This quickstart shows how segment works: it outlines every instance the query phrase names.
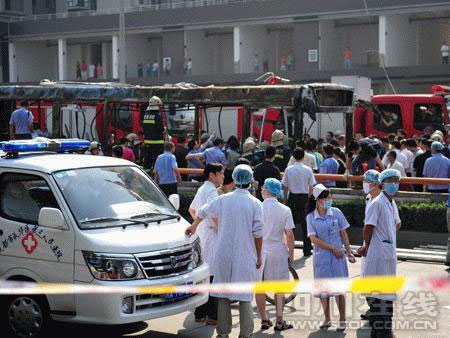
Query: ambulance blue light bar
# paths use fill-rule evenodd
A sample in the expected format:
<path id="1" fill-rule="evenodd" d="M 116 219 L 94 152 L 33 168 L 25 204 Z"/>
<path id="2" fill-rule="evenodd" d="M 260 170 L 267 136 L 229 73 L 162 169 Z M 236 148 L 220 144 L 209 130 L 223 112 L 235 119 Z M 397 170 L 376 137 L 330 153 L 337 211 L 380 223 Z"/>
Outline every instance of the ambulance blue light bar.
<path id="1" fill-rule="evenodd" d="M 29 152 L 46 151 L 53 151 L 57 152 L 70 151 L 74 151 L 83 149 L 89 147 L 90 143 L 89 141 L 80 139 L 51 139 L 39 137 L 31 140 L 17 140 L 2 142 L 0 142 L 0 150 L 7 153 Z"/>

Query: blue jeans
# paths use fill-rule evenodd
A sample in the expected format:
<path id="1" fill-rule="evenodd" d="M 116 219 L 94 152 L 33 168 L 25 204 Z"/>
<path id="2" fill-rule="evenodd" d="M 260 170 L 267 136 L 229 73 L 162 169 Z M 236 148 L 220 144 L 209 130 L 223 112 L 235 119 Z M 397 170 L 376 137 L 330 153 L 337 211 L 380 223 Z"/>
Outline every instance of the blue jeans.
<path id="1" fill-rule="evenodd" d="M 351 59 L 344 59 L 344 68 L 347 69 L 351 69 L 352 67 L 352 63 Z"/>

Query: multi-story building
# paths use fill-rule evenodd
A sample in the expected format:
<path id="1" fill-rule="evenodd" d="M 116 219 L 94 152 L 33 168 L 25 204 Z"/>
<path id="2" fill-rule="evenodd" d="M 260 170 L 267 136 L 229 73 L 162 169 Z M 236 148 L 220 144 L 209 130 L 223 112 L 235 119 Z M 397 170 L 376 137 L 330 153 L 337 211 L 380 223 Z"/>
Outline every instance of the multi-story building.
<path id="1" fill-rule="evenodd" d="M 201 84 L 220 83 L 250 83 L 267 69 L 295 81 L 329 81 L 332 75 L 360 75 L 372 78 L 375 92 L 390 92 L 387 75 L 399 92 L 416 92 L 427 91 L 433 82 L 450 83 L 450 66 L 442 64 L 441 45 L 450 39 L 450 2 L 441 0 L 347 0 L 331 1 L 273 0 L 123 0 L 125 48 L 120 50 L 120 0 L 1 0 L 0 6 L 3 54 L 2 65 L 4 82 L 35 82 L 45 78 L 57 80 L 75 80 L 77 76 L 77 62 L 104 66 L 104 79 L 118 79 L 121 60 L 126 67 L 126 81 L 130 83 L 155 84 L 184 81 Z M 351 50 L 351 65 L 344 63 L 344 53 Z M 164 62 L 172 64 L 169 72 L 162 71 Z M 159 63 L 159 72 L 151 72 L 153 63 Z"/>

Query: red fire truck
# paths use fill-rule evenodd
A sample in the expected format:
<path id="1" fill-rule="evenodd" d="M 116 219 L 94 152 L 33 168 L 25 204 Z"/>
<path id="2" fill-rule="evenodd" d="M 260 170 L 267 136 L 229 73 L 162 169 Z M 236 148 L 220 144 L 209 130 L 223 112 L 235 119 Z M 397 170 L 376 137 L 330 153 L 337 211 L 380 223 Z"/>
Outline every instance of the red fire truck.
<path id="1" fill-rule="evenodd" d="M 390 133 L 394 133 L 399 129 L 404 129 L 409 137 L 415 134 L 419 135 L 424 133 L 425 127 L 430 127 L 434 130 L 444 130 L 444 126 L 449 123 L 450 99 L 450 87 L 436 85 L 432 87 L 432 94 L 392 95 L 379 95 L 373 96 L 370 102 L 364 101 L 358 101 L 355 108 L 354 117 L 354 133 L 360 133 L 364 136 L 368 136 L 374 134 L 385 136 Z"/>

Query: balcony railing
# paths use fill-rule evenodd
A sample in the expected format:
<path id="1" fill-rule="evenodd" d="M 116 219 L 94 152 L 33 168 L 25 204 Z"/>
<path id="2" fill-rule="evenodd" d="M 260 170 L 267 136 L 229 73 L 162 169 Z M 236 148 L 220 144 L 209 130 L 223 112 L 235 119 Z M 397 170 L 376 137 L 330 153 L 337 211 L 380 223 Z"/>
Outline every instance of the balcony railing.
<path id="1" fill-rule="evenodd" d="M 124 8 L 125 13 L 141 12 L 146 11 L 154 11 L 176 9 L 201 7 L 234 4 L 241 4 L 255 2 L 265 2 L 271 0 L 190 0 L 186 1 L 178 0 L 173 0 L 166 3 L 149 5 L 141 5 Z M 80 8 L 78 11 L 69 11 L 57 13 L 15 17 L 10 17 L 10 22 L 32 21 L 41 20 L 47 20 L 63 18 L 88 16 L 107 15 L 118 14 L 121 10 L 118 8 L 112 8 L 92 10 L 84 10 Z"/>

